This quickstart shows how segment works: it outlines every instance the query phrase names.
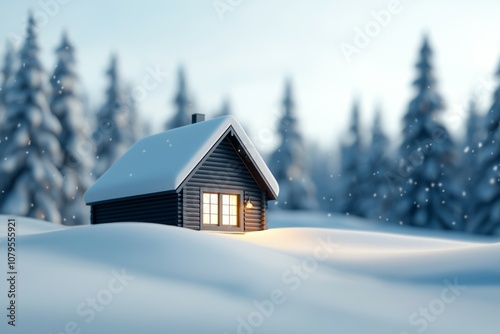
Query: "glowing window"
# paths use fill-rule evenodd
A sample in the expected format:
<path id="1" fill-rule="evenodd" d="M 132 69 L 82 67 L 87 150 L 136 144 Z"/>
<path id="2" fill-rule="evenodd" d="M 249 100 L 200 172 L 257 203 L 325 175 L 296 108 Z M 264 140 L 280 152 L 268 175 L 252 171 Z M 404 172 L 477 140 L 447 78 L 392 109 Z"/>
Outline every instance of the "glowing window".
<path id="1" fill-rule="evenodd" d="M 222 194 L 222 225 L 238 226 L 238 195 Z"/>
<path id="2" fill-rule="evenodd" d="M 219 211 L 218 206 L 219 202 L 219 198 L 218 194 L 214 193 L 203 193 L 203 224 L 212 225 L 218 225 L 219 215 Z"/>
<path id="3" fill-rule="evenodd" d="M 238 215 L 239 217 L 239 195 L 231 194 L 226 194 L 212 193 L 204 192 L 202 200 L 202 222 L 204 225 L 236 227 L 239 226 Z"/>

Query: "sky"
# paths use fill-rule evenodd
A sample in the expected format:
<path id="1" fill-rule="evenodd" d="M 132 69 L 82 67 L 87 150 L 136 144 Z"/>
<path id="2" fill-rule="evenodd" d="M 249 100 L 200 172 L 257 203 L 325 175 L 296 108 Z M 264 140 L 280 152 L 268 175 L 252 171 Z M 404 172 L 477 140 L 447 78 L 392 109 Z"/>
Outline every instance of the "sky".
<path id="1" fill-rule="evenodd" d="M 362 124 L 367 139 L 375 110 L 382 109 L 385 128 L 396 145 L 401 129 L 401 119 L 414 92 L 410 84 L 417 74 L 414 67 L 424 33 L 428 34 L 434 51 L 434 62 L 439 90 L 447 106 L 440 118 L 456 136 L 461 133 L 469 98 L 474 95 L 484 113 L 488 108 L 495 83 L 493 76 L 500 62 L 500 1 L 486 0 L 469 1 L 391 0 L 359 1 L 241 0 L 126 1 L 110 0 L 3 0 L 0 4 L 0 38 L 12 40 L 16 46 L 25 27 L 28 10 L 32 10 L 39 23 L 39 35 L 44 67 L 50 74 L 55 64 L 54 50 L 59 43 L 63 30 L 67 31 L 77 50 L 78 71 L 92 107 L 97 109 L 103 101 L 107 83 L 105 73 L 113 52 L 118 55 L 120 69 L 125 82 L 143 94 L 137 99 L 142 117 L 152 123 L 154 131 L 160 131 L 167 118 L 174 112 L 172 102 L 175 91 L 177 67 L 182 64 L 186 70 L 188 86 L 199 111 L 210 117 L 220 109 L 224 98 L 230 98 L 233 112 L 249 133 L 258 149 L 266 154 L 276 146 L 275 128 L 280 115 L 285 78 L 293 81 L 299 124 L 304 136 L 313 144 L 332 151 L 339 145 L 347 130 L 352 103 L 356 98 L 361 102 Z M 144 89 L 144 82 L 151 72 L 156 72 L 156 84 Z M 0 43 L 0 53 L 5 53 L 5 43 Z"/>

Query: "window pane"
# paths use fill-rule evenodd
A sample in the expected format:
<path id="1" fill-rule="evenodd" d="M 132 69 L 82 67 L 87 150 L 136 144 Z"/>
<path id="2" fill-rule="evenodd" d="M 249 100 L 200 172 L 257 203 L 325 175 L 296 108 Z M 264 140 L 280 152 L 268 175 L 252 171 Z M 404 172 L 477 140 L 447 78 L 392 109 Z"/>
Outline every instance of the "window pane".
<path id="1" fill-rule="evenodd" d="M 210 194 L 210 200 L 211 204 L 218 204 L 218 195 L 216 194 Z"/>
<path id="2" fill-rule="evenodd" d="M 237 214 L 237 207 L 235 206 L 231 206 L 230 209 L 230 215 L 236 216 Z"/>
<path id="3" fill-rule="evenodd" d="M 222 204 L 225 205 L 229 204 L 229 200 L 230 202 L 229 197 L 231 196 L 227 195 L 222 195 Z"/>
<path id="4" fill-rule="evenodd" d="M 222 225 L 229 225 L 230 223 L 230 221 L 229 216 L 222 216 Z"/>
<path id="5" fill-rule="evenodd" d="M 230 225 L 236 226 L 237 224 L 237 217 L 235 216 L 230 216 Z"/>
<path id="6" fill-rule="evenodd" d="M 223 205 L 222 208 L 222 214 L 225 215 L 229 215 L 230 211 L 229 213 L 229 206 L 227 205 Z"/>
<path id="7" fill-rule="evenodd" d="M 203 224 L 215 225 L 219 225 L 219 205 L 218 207 L 219 199 L 219 194 L 215 193 L 203 193 L 202 200 L 202 220 Z"/>
<path id="8" fill-rule="evenodd" d="M 239 196 L 235 195 L 231 195 L 230 198 L 230 204 L 233 205 L 237 205 L 237 197 Z"/>

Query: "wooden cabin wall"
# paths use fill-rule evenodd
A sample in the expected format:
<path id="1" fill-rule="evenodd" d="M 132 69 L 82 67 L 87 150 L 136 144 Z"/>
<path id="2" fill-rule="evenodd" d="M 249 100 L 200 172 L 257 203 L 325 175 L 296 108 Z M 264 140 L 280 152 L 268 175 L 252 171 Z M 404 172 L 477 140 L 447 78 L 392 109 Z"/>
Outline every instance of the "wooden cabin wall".
<path id="1" fill-rule="evenodd" d="M 92 224 L 96 224 L 118 222 L 145 222 L 156 223 L 175 226 L 182 226 L 182 195 L 175 192 L 169 192 L 167 193 L 151 194 L 121 199 L 95 204 L 91 206 L 91 218 Z"/>
<path id="2" fill-rule="evenodd" d="M 184 215 L 184 227 L 199 230 L 201 226 L 200 207 L 201 203 L 200 194 L 200 188 L 215 188 L 244 191 L 244 202 L 249 195 L 255 208 L 243 210 L 244 227 L 244 231 L 258 231 L 266 228 L 265 215 L 263 215 L 265 208 L 264 193 L 260 188 L 250 173 L 228 138 L 229 134 L 215 149 L 187 181 L 183 189 Z"/>

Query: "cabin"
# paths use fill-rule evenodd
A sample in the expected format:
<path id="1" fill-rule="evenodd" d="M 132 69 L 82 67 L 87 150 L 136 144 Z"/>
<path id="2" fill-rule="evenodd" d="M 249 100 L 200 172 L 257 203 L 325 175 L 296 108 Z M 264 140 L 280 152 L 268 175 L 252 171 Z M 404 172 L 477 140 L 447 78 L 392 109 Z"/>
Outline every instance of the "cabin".
<path id="1" fill-rule="evenodd" d="M 119 222 L 143 222 L 163 224 L 187 228 L 194 230 L 204 230 L 240 233 L 267 229 L 267 219 L 268 201 L 277 199 L 279 186 L 266 164 L 237 120 L 231 116 L 224 116 L 205 121 L 204 114 L 193 114 L 192 124 L 174 129 L 139 140 L 100 177 L 85 193 L 84 200 L 91 209 L 91 224 L 97 224 Z"/>

